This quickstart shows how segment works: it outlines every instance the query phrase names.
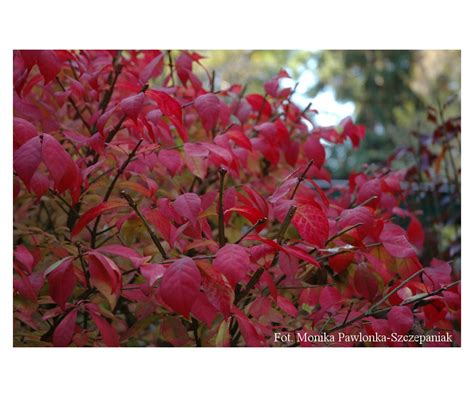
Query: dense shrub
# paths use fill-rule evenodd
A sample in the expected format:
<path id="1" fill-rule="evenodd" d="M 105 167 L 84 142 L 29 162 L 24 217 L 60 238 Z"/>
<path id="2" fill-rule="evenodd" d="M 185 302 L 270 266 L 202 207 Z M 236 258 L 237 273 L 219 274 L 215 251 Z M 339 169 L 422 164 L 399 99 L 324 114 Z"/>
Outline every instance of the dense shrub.
<path id="1" fill-rule="evenodd" d="M 19 51 L 14 54 L 14 341 L 16 346 L 272 346 L 284 345 L 341 346 L 460 345 L 460 285 L 450 263 L 432 257 L 423 263 L 418 259 L 424 245 L 424 232 L 414 209 L 407 206 L 404 185 L 407 170 L 373 169 L 352 173 L 348 186 L 319 187 L 318 180 L 332 181 L 325 167 L 325 145 L 338 145 L 349 139 L 356 150 L 366 131 L 347 118 L 334 128 L 320 128 L 312 122 L 312 108 L 301 109 L 292 102 L 292 89 L 281 88 L 279 80 L 288 75 L 284 70 L 264 84 L 264 95 L 246 92 L 244 81 L 222 90 L 215 86 L 215 75 L 202 67 L 200 54 L 184 51 Z M 392 332 L 413 337 L 398 341 L 391 338 Z M 432 338 L 448 333 L 453 342 Z M 401 226 L 406 219 L 410 220 L 406 230 Z"/>

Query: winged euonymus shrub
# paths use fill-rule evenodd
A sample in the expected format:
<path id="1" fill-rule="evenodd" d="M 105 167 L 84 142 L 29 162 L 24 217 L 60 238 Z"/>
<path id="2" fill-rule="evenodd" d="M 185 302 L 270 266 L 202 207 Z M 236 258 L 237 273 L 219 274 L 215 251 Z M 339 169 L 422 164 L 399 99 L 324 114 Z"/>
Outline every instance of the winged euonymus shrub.
<path id="1" fill-rule="evenodd" d="M 347 186 L 334 185 L 323 191 L 317 181 L 331 182 L 331 175 L 325 168 L 325 145 L 337 145 L 349 140 L 356 149 L 366 131 L 347 118 L 334 128 L 320 128 L 311 121 L 312 108 L 301 109 L 291 101 L 292 89 L 280 88 L 279 79 L 289 76 L 284 70 L 263 85 L 265 94 L 247 93 L 244 82 L 219 90 L 197 53 L 182 51 L 16 51 L 14 57 L 14 343 L 18 346 L 267 346 L 282 344 L 275 335 L 392 335 L 430 336 L 448 331 L 454 342 L 424 344 L 460 345 L 460 286 L 450 264 L 435 258 L 425 264 L 417 258 L 423 247 L 423 229 L 411 209 L 406 207 L 402 185 L 406 171 L 385 169 L 352 173 Z M 293 345 L 418 345 L 409 341 L 360 342 L 336 339 L 316 342 L 297 337 Z M 397 224 L 400 216 L 411 219 L 407 231 Z M 203 82 L 196 73 L 199 68 L 206 77 Z"/>

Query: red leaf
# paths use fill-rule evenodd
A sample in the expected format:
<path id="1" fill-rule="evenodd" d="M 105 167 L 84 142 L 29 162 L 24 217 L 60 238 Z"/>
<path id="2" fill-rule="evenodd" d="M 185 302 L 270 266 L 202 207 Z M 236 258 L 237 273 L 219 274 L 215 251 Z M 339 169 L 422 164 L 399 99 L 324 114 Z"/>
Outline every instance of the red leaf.
<path id="1" fill-rule="evenodd" d="M 155 90 L 147 90 L 146 95 L 152 98 L 157 104 L 164 116 L 168 117 L 173 124 L 176 128 L 180 136 L 183 141 L 188 141 L 188 135 L 182 124 L 182 112 L 181 105 L 173 98 L 167 94 L 161 91 Z"/>
<path id="2" fill-rule="evenodd" d="M 262 237 L 258 234 L 251 234 L 247 236 L 246 236 L 244 240 L 257 241 L 259 241 L 275 250 L 280 250 L 288 254 L 285 248 L 278 244 L 276 241 L 272 240 Z"/>
<path id="3" fill-rule="evenodd" d="M 76 325 L 77 313 L 77 309 L 73 309 L 67 314 L 57 326 L 54 331 L 52 340 L 55 347 L 66 347 L 70 344 L 73 337 Z"/>
<path id="4" fill-rule="evenodd" d="M 38 301 L 37 300 L 37 296 L 44 283 L 43 275 L 40 273 L 33 273 L 28 276 L 26 276 L 20 273 L 21 278 L 14 278 L 14 289 L 20 293 L 24 297 L 34 302 Z"/>
<path id="5" fill-rule="evenodd" d="M 73 259 L 72 257 L 67 257 L 52 265 L 45 271 L 45 275 L 48 279 L 49 293 L 55 302 L 64 310 L 68 299 L 72 293 L 76 282 L 76 278 L 74 272 L 74 268 L 72 263 Z"/>
<path id="6" fill-rule="evenodd" d="M 268 199 L 269 202 L 273 204 L 278 202 L 281 199 L 286 196 L 289 192 L 294 190 L 294 188 L 298 181 L 298 178 L 294 177 L 294 178 L 287 179 L 285 182 L 280 185 Z"/>
<path id="7" fill-rule="evenodd" d="M 20 245 L 18 246 L 17 246 L 14 252 L 14 257 L 15 259 L 27 273 L 31 274 L 35 263 L 34 257 L 33 256 L 24 245 Z"/>
<path id="8" fill-rule="evenodd" d="M 234 288 L 236 284 L 243 280 L 250 266 L 250 258 L 247 249 L 237 244 L 227 244 L 217 252 L 216 257 L 213 262 L 214 268 L 224 274 L 233 288 Z"/>
<path id="9" fill-rule="evenodd" d="M 26 120 L 21 118 L 15 117 L 14 120 L 14 134 L 13 138 L 14 142 L 14 149 L 18 148 L 25 143 L 39 134 L 33 124 Z"/>
<path id="10" fill-rule="evenodd" d="M 434 257 L 431 261 L 430 266 L 425 268 L 425 270 L 422 276 L 423 281 L 430 291 L 440 288 L 443 285 L 448 284 L 451 280 L 451 275 L 452 269 L 450 264 Z"/>
<path id="11" fill-rule="evenodd" d="M 303 146 L 303 151 L 308 160 L 313 160 L 315 167 L 321 168 L 325 161 L 326 157 L 325 150 L 323 146 L 320 141 L 319 137 L 313 134 L 306 141 Z"/>
<path id="12" fill-rule="evenodd" d="M 30 181 L 29 188 L 38 198 L 42 196 L 47 192 L 50 185 L 49 179 L 43 174 L 37 170 L 33 176 Z"/>
<path id="13" fill-rule="evenodd" d="M 335 307 L 335 306 L 339 306 L 341 302 L 341 295 L 339 291 L 336 287 L 326 286 L 321 290 L 320 296 L 320 300 L 319 301 L 321 308 L 325 310 L 326 311 Z"/>
<path id="14" fill-rule="evenodd" d="M 163 58 L 165 53 L 163 52 L 157 56 L 152 60 L 140 71 L 139 76 L 140 81 L 144 84 L 146 84 L 150 78 L 155 77 L 161 74 L 163 70 Z"/>
<path id="15" fill-rule="evenodd" d="M 340 274 L 345 271 L 346 268 L 351 264 L 354 259 L 354 252 L 346 252 L 331 257 L 328 259 L 328 263 L 332 270 L 333 269 L 336 273 Z"/>
<path id="16" fill-rule="evenodd" d="M 209 151 L 211 153 L 216 157 L 218 158 L 218 162 L 223 163 L 226 165 L 232 162 L 233 159 L 230 151 L 220 146 L 213 144 L 205 142 L 201 144 L 206 147 Z"/>
<path id="17" fill-rule="evenodd" d="M 145 98 L 145 93 L 140 93 L 135 95 L 125 98 L 120 102 L 120 107 L 128 117 L 135 121 L 137 118 L 143 106 Z"/>
<path id="18" fill-rule="evenodd" d="M 169 242 L 172 247 L 175 243 L 175 239 L 179 236 L 176 233 L 178 232 L 172 223 L 171 223 L 169 218 L 159 211 L 159 209 L 152 209 L 146 212 L 146 216 L 165 240 Z"/>
<path id="19" fill-rule="evenodd" d="M 425 235 L 424 237 L 424 232 L 423 227 L 420 222 L 415 215 L 408 211 L 398 207 L 393 208 L 393 213 L 402 217 L 406 217 L 410 218 L 410 223 L 407 229 L 407 235 L 409 242 L 415 246 L 419 250 L 423 250 L 424 241 Z"/>
<path id="20" fill-rule="evenodd" d="M 317 267 L 321 267 L 320 263 L 314 258 L 312 256 L 302 249 L 294 246 L 288 246 L 288 245 L 284 247 L 285 252 L 292 255 Z"/>
<path id="21" fill-rule="evenodd" d="M 253 224 L 257 222 L 259 220 L 265 217 L 265 215 L 263 214 L 257 209 L 253 207 L 249 207 L 245 206 L 247 207 L 233 207 L 228 209 L 223 213 L 226 214 L 230 212 L 236 212 L 240 214 L 247 219 Z M 262 224 L 257 230 L 260 228 L 260 230 L 263 226 Z"/>
<path id="22" fill-rule="evenodd" d="M 105 296 L 112 308 L 114 308 L 119 295 L 120 295 L 122 280 L 122 276 L 120 270 L 114 262 L 109 258 L 95 251 L 90 251 L 87 256 L 87 261 L 89 265 L 90 279 L 91 284 L 98 289 L 101 294 Z"/>
<path id="23" fill-rule="evenodd" d="M 174 150 L 160 150 L 158 154 L 158 162 L 164 165 L 172 177 L 181 170 L 182 166 L 182 162 L 181 157 L 178 151 Z"/>
<path id="24" fill-rule="evenodd" d="M 202 209 L 201 204 L 201 199 L 197 194 L 193 193 L 186 193 L 181 195 L 174 201 L 173 206 L 180 215 L 188 220 L 195 226 L 197 222 L 198 217 Z"/>
<path id="25" fill-rule="evenodd" d="M 140 271 L 141 273 L 145 278 L 148 282 L 148 284 L 150 287 L 159 279 L 164 275 L 166 271 L 166 267 L 164 265 L 160 264 L 156 264 L 150 263 L 151 264 L 147 264 L 140 266 Z"/>
<path id="26" fill-rule="evenodd" d="M 77 183 L 77 179 L 81 178 L 80 173 L 76 165 L 70 156 L 56 139 L 50 135 L 45 134 L 40 137 L 42 140 L 42 150 L 41 154 L 43 161 L 47 168 L 54 182 L 54 186 L 60 193 L 68 189 L 73 189 Z"/>
<path id="27" fill-rule="evenodd" d="M 270 104 L 269 103 L 262 95 L 258 94 L 251 94 L 246 96 L 248 103 L 252 106 L 253 110 L 265 116 L 269 117 L 272 113 L 272 109 Z"/>
<path id="28" fill-rule="evenodd" d="M 214 319 L 215 319 L 217 315 L 217 311 L 215 307 L 211 304 L 204 293 L 198 292 L 192 307 L 191 313 L 195 318 L 204 323 L 210 328 Z"/>
<path id="29" fill-rule="evenodd" d="M 382 194 L 381 183 L 379 179 L 373 179 L 365 182 L 361 185 L 357 194 L 357 203 L 359 204 L 364 202 L 370 199 L 375 196 L 377 197 L 366 205 L 375 209 L 376 209 L 380 202 L 380 198 Z"/>
<path id="30" fill-rule="evenodd" d="M 236 307 L 234 305 L 233 310 L 234 316 L 237 320 L 241 333 L 245 341 L 247 347 L 257 347 L 264 346 L 264 340 L 263 336 L 258 333 L 255 326 L 252 321 L 248 319 L 248 317 Z"/>
<path id="31" fill-rule="evenodd" d="M 89 312 L 99 331 L 106 346 L 111 347 L 120 347 L 120 340 L 119 336 L 117 332 L 110 323 L 99 315 L 91 311 Z"/>
<path id="32" fill-rule="evenodd" d="M 184 146 L 185 157 L 184 157 L 186 164 L 191 172 L 197 177 L 201 179 L 204 179 L 207 173 L 208 166 L 208 162 L 209 150 L 204 146 L 199 144 L 191 143 L 185 143 Z"/>
<path id="33" fill-rule="evenodd" d="M 61 62 L 59 58 L 56 54 L 56 51 L 48 50 L 40 51 L 40 53 L 38 60 L 38 66 L 42 75 L 44 76 L 45 84 L 52 80 L 56 77 L 59 72 L 61 68 Z"/>
<path id="34" fill-rule="evenodd" d="M 308 204 L 298 205 L 295 215 L 293 217 L 292 222 L 303 239 L 310 243 L 315 245 L 320 248 L 324 247 L 328 238 L 329 230 L 329 225 L 327 217 L 321 209 L 314 205 Z"/>
<path id="35" fill-rule="evenodd" d="M 378 282 L 376 278 L 373 273 L 368 270 L 366 266 L 359 265 L 355 273 L 354 278 L 354 285 L 357 292 L 365 298 L 371 301 L 377 296 L 379 287 L 378 286 Z"/>
<path id="36" fill-rule="evenodd" d="M 250 140 L 241 130 L 234 128 L 233 128 L 227 132 L 226 135 L 233 141 L 238 145 L 250 151 L 252 150 L 252 145 Z"/>
<path id="37" fill-rule="evenodd" d="M 277 299 L 277 303 L 278 307 L 279 307 L 288 314 L 293 317 L 297 317 L 298 313 L 297 309 L 290 300 L 284 297 L 278 295 Z"/>
<path id="38" fill-rule="evenodd" d="M 424 232 L 423 227 L 419 220 L 414 216 L 413 216 L 407 229 L 407 236 L 409 240 L 417 249 L 422 250 L 423 248 L 425 236 L 424 237 Z"/>
<path id="39" fill-rule="evenodd" d="M 387 316 L 389 327 L 395 332 L 401 335 L 405 335 L 409 332 L 413 325 L 414 321 L 413 313 L 408 307 L 404 306 L 396 306 L 392 307 Z"/>
<path id="40" fill-rule="evenodd" d="M 289 76 L 287 72 L 283 69 L 278 73 L 278 74 L 268 81 L 264 83 L 264 88 L 266 93 L 271 96 L 273 97 L 277 97 L 279 93 L 278 91 L 279 87 L 279 79 L 284 78 L 288 78 Z"/>
<path id="41" fill-rule="evenodd" d="M 338 227 L 339 231 L 349 227 L 358 224 L 362 224 L 356 228 L 354 232 L 350 234 L 356 233 L 360 238 L 364 238 L 373 228 L 374 219 L 373 210 L 367 207 L 364 206 L 351 209 L 347 209 L 341 212 L 338 222 Z"/>
<path id="42" fill-rule="evenodd" d="M 220 111 L 220 103 L 219 99 L 216 95 L 212 93 L 208 93 L 200 96 L 194 100 L 194 104 L 199 115 L 202 121 L 204 128 L 208 131 L 212 130 L 216 126 L 218 119 Z"/>
<path id="43" fill-rule="evenodd" d="M 104 202 L 90 209 L 83 214 L 79 219 L 72 231 L 71 236 L 73 237 L 79 233 L 89 223 L 105 212 L 109 210 L 126 206 L 125 202 L 120 200 L 115 200 L 113 201 Z"/>
<path id="44" fill-rule="evenodd" d="M 407 258 L 412 257 L 417 255 L 415 248 L 410 244 L 407 238 L 405 230 L 399 226 L 391 223 L 386 223 L 380 235 L 380 240 L 384 247 L 389 253 L 391 255 L 397 258 Z"/>
<path id="45" fill-rule="evenodd" d="M 46 84 L 57 76 L 62 66 L 62 62 L 70 58 L 70 54 L 66 51 L 38 50 L 22 50 L 21 54 L 24 61 L 29 70 L 35 65 L 33 64 L 38 64 L 39 69 L 44 78 Z"/>
<path id="46" fill-rule="evenodd" d="M 309 182 L 314 188 L 318 193 L 321 199 L 321 200 L 325 207 L 329 207 L 329 201 L 326 195 L 323 190 L 314 180 L 310 179 Z M 322 171 L 324 171 L 323 169 Z"/>
<path id="47" fill-rule="evenodd" d="M 365 134 L 365 126 L 361 125 L 355 125 L 350 117 L 347 117 L 341 121 L 340 125 L 343 129 L 342 134 L 350 139 L 352 143 L 355 148 L 359 147 L 360 141 L 364 138 Z"/>
<path id="48" fill-rule="evenodd" d="M 199 271 L 193 260 L 188 257 L 184 257 L 174 262 L 167 270 L 162 279 L 160 287 L 160 293 L 164 302 L 174 310 L 183 316 L 188 317 L 190 311 L 198 294 L 201 282 L 201 276 Z"/>
<path id="49" fill-rule="evenodd" d="M 214 267 L 207 262 L 202 261 L 198 261 L 197 264 L 201 272 L 202 278 L 202 286 L 206 296 L 210 303 L 226 317 L 229 316 L 234 299 L 234 292 L 229 283 L 221 273 L 217 271 Z"/>
<path id="50" fill-rule="evenodd" d="M 155 90 L 149 90 L 145 93 L 149 96 L 157 103 L 160 109 L 165 116 L 173 118 L 177 120 L 181 121 L 182 117 L 182 112 L 180 104 L 173 98 L 169 95 L 161 91 Z"/>
<path id="51" fill-rule="evenodd" d="M 240 199 L 252 206 L 253 206 L 259 210 L 264 216 L 267 216 L 269 210 L 268 205 L 265 199 L 257 192 L 248 186 L 243 184 L 242 188 L 247 194 L 250 198 L 251 202 L 243 198 L 245 197 L 239 193 L 238 192 L 239 199 Z"/>
<path id="52" fill-rule="evenodd" d="M 115 244 L 110 244 L 112 245 L 103 246 L 95 250 L 103 253 L 115 255 L 120 256 L 126 258 L 130 260 L 134 267 L 138 268 L 139 267 L 148 260 L 151 258 L 149 257 L 144 257 L 140 255 L 134 250 L 130 248 L 121 245 Z"/>
<path id="53" fill-rule="evenodd" d="M 40 137 L 34 137 L 22 145 L 19 149 L 15 151 L 14 156 L 13 164 L 14 170 L 27 187 L 29 187 L 30 181 L 38 167 L 41 161 L 41 142 Z"/>

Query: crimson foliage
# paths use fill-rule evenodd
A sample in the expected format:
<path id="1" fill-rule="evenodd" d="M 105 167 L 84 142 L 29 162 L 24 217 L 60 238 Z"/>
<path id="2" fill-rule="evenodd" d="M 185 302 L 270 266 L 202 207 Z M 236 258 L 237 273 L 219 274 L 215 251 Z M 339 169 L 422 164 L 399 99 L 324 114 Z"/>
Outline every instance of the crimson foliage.
<path id="1" fill-rule="evenodd" d="M 278 80 L 289 76 L 284 70 L 263 85 L 265 94 L 247 93 L 243 83 L 218 90 L 198 53 L 183 51 L 20 51 L 14 53 L 14 320 L 14 343 L 18 346 L 213 346 L 337 345 L 416 346 L 424 336 L 424 345 L 460 345 L 460 285 L 449 263 L 438 259 L 420 263 L 424 234 L 422 227 L 401 228 L 399 220 L 405 216 L 418 226 L 418 219 L 405 202 L 405 170 L 353 172 L 347 186 L 320 187 L 320 180 L 331 182 L 331 175 L 325 168 L 325 145 L 338 145 L 349 139 L 356 149 L 366 133 L 364 127 L 346 119 L 333 128 L 320 128 L 311 121 L 312 108 L 300 109 L 292 100 L 292 89 L 282 88 Z M 453 342 L 432 341 L 440 331 L 448 333 Z M 393 340 L 392 333 L 418 337 Z M 339 337 L 343 334 L 361 336 L 357 341 Z M 377 334 L 378 342 L 368 338 Z"/>

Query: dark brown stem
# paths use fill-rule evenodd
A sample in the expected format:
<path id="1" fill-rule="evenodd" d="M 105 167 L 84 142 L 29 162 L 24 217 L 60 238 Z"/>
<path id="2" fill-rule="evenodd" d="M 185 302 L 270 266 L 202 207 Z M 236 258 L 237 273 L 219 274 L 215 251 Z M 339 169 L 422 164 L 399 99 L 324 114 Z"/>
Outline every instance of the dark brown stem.
<path id="1" fill-rule="evenodd" d="M 257 227 L 261 225 L 267 221 L 269 219 L 265 217 L 260 219 L 255 223 L 244 233 L 242 235 L 238 240 L 236 240 L 234 244 L 238 244 L 247 236 Z"/>
<path id="2" fill-rule="evenodd" d="M 193 179 L 192 183 L 188 191 L 191 192 L 195 191 L 194 190 L 194 188 L 197 182 L 199 182 L 200 179 L 199 179 L 196 175 Z"/>
<path id="3" fill-rule="evenodd" d="M 290 93 L 287 100 L 287 103 L 284 115 L 284 120 L 286 121 L 288 116 L 288 112 L 290 103 L 291 103 L 291 99 L 293 95 L 296 91 L 298 86 L 299 86 L 299 82 L 296 82 L 295 86 L 294 87 Z"/>
<path id="4" fill-rule="evenodd" d="M 216 255 L 198 255 L 191 258 L 194 260 L 210 260 L 215 259 Z M 167 264 L 172 263 L 182 258 L 180 257 L 176 257 L 178 258 L 170 258 L 159 262 L 162 264 Z"/>
<path id="5" fill-rule="evenodd" d="M 197 320 L 193 317 L 192 318 L 192 328 L 195 341 L 196 345 L 196 347 L 201 347 L 201 341 L 198 335 L 198 329 L 199 325 Z"/>
<path id="6" fill-rule="evenodd" d="M 99 105 L 99 110 L 101 110 L 101 113 L 104 114 L 111 99 L 115 88 L 116 83 L 120 74 L 122 70 L 122 65 L 120 64 L 116 64 L 115 66 L 115 57 L 114 60 L 114 76 L 109 89 L 105 92 L 104 96 L 100 104 Z"/>
<path id="7" fill-rule="evenodd" d="M 379 196 L 373 195 L 375 196 L 372 196 L 365 200 L 361 203 L 356 205 L 354 208 L 361 207 L 366 205 L 379 198 L 377 197 Z"/>
<path id="8" fill-rule="evenodd" d="M 129 194 L 122 190 L 120 194 L 126 199 L 130 207 L 134 210 L 138 217 L 142 220 L 152 240 L 164 259 L 169 259 L 155 232 L 152 228 L 139 209 L 137 204 Z"/>
<path id="9" fill-rule="evenodd" d="M 310 168 L 313 163 L 313 160 L 310 160 L 306 166 L 303 172 L 298 179 L 298 181 L 290 197 L 291 201 L 295 196 L 297 191 L 300 185 L 305 178 L 306 174 Z"/>
<path id="10" fill-rule="evenodd" d="M 311 101 L 304 109 L 301 114 L 300 116 L 300 120 L 303 116 L 304 118 L 305 113 L 311 108 L 312 104 Z M 293 124 L 289 132 L 290 137 L 296 126 L 296 124 Z"/>
<path id="11" fill-rule="evenodd" d="M 109 174 L 114 171 L 115 168 L 113 167 L 114 168 L 109 168 L 109 169 L 103 172 L 89 182 L 89 186 L 94 184 L 103 177 Z"/>
<path id="12" fill-rule="evenodd" d="M 69 210 L 70 211 L 65 210 L 61 205 L 60 207 L 68 216 L 71 211 L 77 219 L 79 216 L 79 214 L 76 208 L 70 204 L 62 197 L 53 190 L 51 189 L 49 189 L 49 191 L 54 197 L 58 198 L 61 202 L 65 204 Z M 89 228 L 91 227 L 86 226 L 86 228 L 91 234 L 92 230 Z"/>
<path id="13" fill-rule="evenodd" d="M 293 217 L 296 212 L 297 208 L 296 206 L 292 205 L 289 209 L 286 215 L 283 223 L 281 228 L 280 228 L 277 240 L 278 244 L 282 244 L 284 237 Z"/>
<path id="14" fill-rule="evenodd" d="M 383 297 L 369 308 L 369 312 L 373 312 L 375 308 L 379 306 L 383 303 L 391 296 L 406 285 L 407 283 L 420 274 L 424 271 L 424 268 L 421 268 L 406 279 L 395 288 Z"/>
<path id="15" fill-rule="evenodd" d="M 118 237 L 120 240 L 119 236 L 120 232 L 118 232 L 114 234 L 107 237 L 103 240 L 100 242 L 96 244 L 96 248 L 100 248 L 101 247 L 106 243 L 112 239 L 116 237 Z M 123 242 L 122 245 L 124 245 Z"/>
<path id="16" fill-rule="evenodd" d="M 210 92 L 213 93 L 215 89 L 215 70 L 212 70 L 210 84 Z"/>
<path id="17" fill-rule="evenodd" d="M 111 142 L 119 130 L 121 129 L 122 125 L 126 118 L 126 115 L 123 115 L 120 119 L 119 121 L 113 129 L 109 132 L 105 141 L 107 143 Z"/>
<path id="18" fill-rule="evenodd" d="M 109 132 L 106 137 L 105 142 L 106 144 L 111 142 L 115 136 L 121 129 L 123 124 L 127 117 L 124 113 L 117 123 Z M 99 159 L 99 154 L 96 153 L 90 165 L 96 164 Z M 141 87 L 140 92 L 140 93 L 145 92 L 148 90 L 149 86 L 150 85 L 146 84 Z"/>
<path id="19" fill-rule="evenodd" d="M 342 325 L 345 325 L 346 324 L 353 307 L 354 301 L 351 301 L 350 306 L 347 312 L 343 322 Z"/>
<path id="20" fill-rule="evenodd" d="M 172 85 L 173 86 L 175 86 L 174 74 L 173 71 L 174 71 L 173 60 L 171 54 L 171 50 L 169 50 L 167 51 L 168 59 L 168 65 L 170 70 L 170 74 Z"/>
<path id="21" fill-rule="evenodd" d="M 219 171 L 220 184 L 219 184 L 218 219 L 218 234 L 219 244 L 222 248 L 225 244 L 226 238 L 225 240 L 224 218 L 223 195 L 225 176 L 228 171 L 222 168 Z"/>
<path id="22" fill-rule="evenodd" d="M 358 224 L 352 225 L 350 226 L 345 228 L 329 238 L 326 243 L 326 245 L 332 241 L 343 235 L 348 232 L 358 227 L 362 226 L 362 223 L 356 223 Z"/>
<path id="23" fill-rule="evenodd" d="M 83 253 L 82 249 L 79 244 L 76 244 L 78 250 L 78 254 L 81 265 L 84 275 L 86 282 L 87 289 L 90 290 L 91 288 L 89 271 L 88 273 L 85 262 L 83 257 Z"/>

